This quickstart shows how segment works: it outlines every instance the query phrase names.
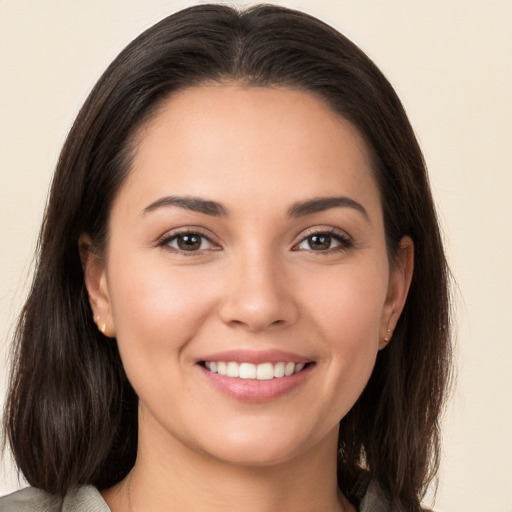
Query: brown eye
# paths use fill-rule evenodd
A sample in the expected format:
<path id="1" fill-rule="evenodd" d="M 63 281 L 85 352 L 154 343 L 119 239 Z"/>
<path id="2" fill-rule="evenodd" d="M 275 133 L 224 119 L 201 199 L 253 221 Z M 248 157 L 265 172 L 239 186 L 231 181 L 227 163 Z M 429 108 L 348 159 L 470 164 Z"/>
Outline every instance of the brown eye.
<path id="1" fill-rule="evenodd" d="M 201 237 L 197 235 L 193 234 L 189 234 L 185 235 L 180 235 L 176 238 L 179 249 L 186 251 L 193 251 L 198 250 L 201 246 Z"/>
<path id="2" fill-rule="evenodd" d="M 182 252 L 197 252 L 203 250 L 207 250 L 212 248 L 212 242 L 202 235 L 197 233 L 186 233 L 178 234 L 172 237 L 165 242 L 167 246 Z"/>
<path id="3" fill-rule="evenodd" d="M 348 249 L 353 246 L 351 240 L 347 235 L 340 231 L 336 230 L 335 232 L 327 231 L 329 232 L 320 232 L 313 233 L 302 239 L 296 247 L 296 250 L 305 251 L 311 251 L 321 253 L 329 253 L 336 252 L 340 250 Z"/>
<path id="4" fill-rule="evenodd" d="M 325 234 L 316 234 L 310 236 L 306 239 L 308 246 L 311 250 L 320 251 L 327 250 L 331 248 L 332 240 L 332 236 Z"/>

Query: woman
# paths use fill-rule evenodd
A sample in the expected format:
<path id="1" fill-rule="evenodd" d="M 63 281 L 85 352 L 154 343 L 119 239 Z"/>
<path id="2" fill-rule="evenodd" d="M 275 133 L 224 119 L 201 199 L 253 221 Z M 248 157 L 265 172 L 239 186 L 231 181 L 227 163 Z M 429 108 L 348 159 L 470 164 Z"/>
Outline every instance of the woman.
<path id="1" fill-rule="evenodd" d="M 16 333 L 17 353 L 6 413 L 6 430 L 17 464 L 32 487 L 0 500 L 3 510 L 217 510 L 306 510 L 415 511 L 438 466 L 438 422 L 450 366 L 447 270 L 421 152 L 396 93 L 374 64 L 346 38 L 313 17 L 276 6 L 259 6 L 240 13 L 228 7 L 204 5 L 178 12 L 146 31 L 119 55 L 96 85 L 79 114 L 60 156 L 41 233 L 39 261 L 33 285 Z"/>

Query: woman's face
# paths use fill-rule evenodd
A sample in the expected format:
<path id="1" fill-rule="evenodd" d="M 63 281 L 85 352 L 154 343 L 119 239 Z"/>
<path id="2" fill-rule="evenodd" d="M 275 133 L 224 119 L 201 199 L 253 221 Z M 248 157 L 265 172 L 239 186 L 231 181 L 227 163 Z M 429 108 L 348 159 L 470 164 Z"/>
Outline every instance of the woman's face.
<path id="1" fill-rule="evenodd" d="M 388 328 L 393 328 L 405 300 L 409 278 L 400 265 L 393 270 L 388 262 L 381 205 L 367 149 L 354 127 L 311 94 L 283 88 L 257 88 L 232 85 L 190 88 L 173 95 L 138 135 L 138 145 L 130 174 L 114 201 L 110 221 L 110 235 L 105 259 L 87 259 L 87 284 L 95 313 L 106 326 L 106 335 L 116 336 L 125 370 L 140 399 L 140 442 L 183 449 L 238 464 L 262 465 L 291 460 L 320 447 L 336 445 L 338 423 L 358 398 L 368 380 Z"/>

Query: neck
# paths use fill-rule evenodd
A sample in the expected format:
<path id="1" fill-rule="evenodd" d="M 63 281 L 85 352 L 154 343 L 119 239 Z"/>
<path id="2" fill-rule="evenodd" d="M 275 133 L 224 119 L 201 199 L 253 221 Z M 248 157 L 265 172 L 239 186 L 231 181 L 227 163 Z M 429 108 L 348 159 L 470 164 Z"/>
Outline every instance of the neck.
<path id="1" fill-rule="evenodd" d="M 134 467 L 128 476 L 116 486 L 104 492 L 103 496 L 113 512 L 136 512 L 147 510 L 158 512 L 204 512 L 223 512 L 227 509 L 248 512 L 279 512 L 314 511 L 355 511 L 338 489 L 336 478 L 337 428 L 317 446 L 295 458 L 273 464 L 255 466 L 234 464 L 218 460 L 189 448 L 175 439 L 168 436 L 155 442 L 154 431 L 152 437 L 145 436 L 142 429 L 139 434 L 138 458 Z"/>

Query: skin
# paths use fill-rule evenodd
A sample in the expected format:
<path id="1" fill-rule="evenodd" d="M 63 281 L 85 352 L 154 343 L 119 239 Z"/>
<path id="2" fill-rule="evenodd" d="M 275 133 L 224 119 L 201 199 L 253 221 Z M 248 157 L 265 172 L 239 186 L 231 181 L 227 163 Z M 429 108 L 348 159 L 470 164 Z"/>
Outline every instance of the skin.
<path id="1" fill-rule="evenodd" d="M 127 374 L 139 397 L 139 447 L 136 465 L 124 481 L 102 494 L 113 511 L 140 510 L 214 511 L 227 509 L 259 512 L 279 510 L 355 510 L 336 488 L 337 425 L 360 395 L 371 374 L 378 350 L 384 347 L 388 328 L 392 331 L 403 308 L 412 273 L 412 242 L 404 238 L 397 262 L 390 266 L 386 250 L 381 203 L 367 148 L 353 126 L 312 95 L 284 88 L 253 88 L 230 84 L 190 88 L 171 96 L 151 121 L 138 133 L 136 153 L 129 176 L 114 201 L 110 219 L 110 236 L 105 255 L 96 255 L 86 234 L 81 240 L 87 286 L 93 311 L 108 337 L 116 337 Z M 255 403 L 228 397 L 212 386 L 197 362 L 204 355 L 231 349 L 291 351 L 313 362 L 301 384 L 276 399 Z M 211 215 L 176 206 L 147 207 L 165 196 L 190 196 L 221 203 L 228 215 Z M 289 210 L 297 202 L 334 196 L 350 198 L 365 210 L 344 204 L 301 216 L 289 216 Z M 180 253 L 176 230 L 206 234 L 198 250 Z M 333 231 L 330 244 L 319 250 L 308 235 Z"/>

